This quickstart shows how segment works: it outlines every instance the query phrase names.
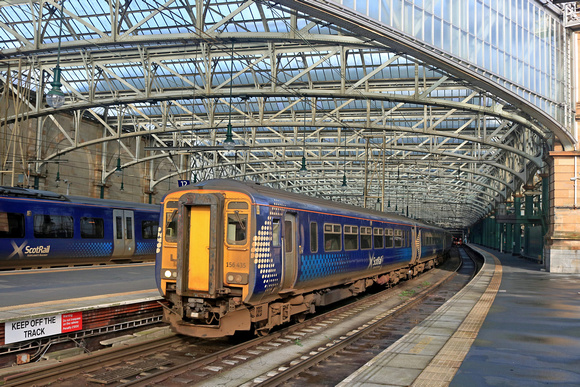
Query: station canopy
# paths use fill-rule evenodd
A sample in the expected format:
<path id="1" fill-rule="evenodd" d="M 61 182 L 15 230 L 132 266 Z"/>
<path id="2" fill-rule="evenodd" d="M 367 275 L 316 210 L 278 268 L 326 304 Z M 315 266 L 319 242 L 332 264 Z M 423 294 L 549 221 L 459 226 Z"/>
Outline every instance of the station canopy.
<path id="1" fill-rule="evenodd" d="M 85 147 L 106 143 L 120 152 L 123 169 L 148 161 L 171 168 L 155 168 L 151 189 L 172 177 L 185 176 L 194 181 L 215 178 L 235 178 L 318 197 L 404 214 L 456 230 L 472 224 L 531 180 L 540 169 L 550 133 L 519 107 L 471 81 L 460 66 L 440 66 L 435 60 L 431 63 L 403 44 L 394 44 L 336 22 L 341 14 L 327 18 L 307 13 L 307 9 L 295 1 L 175 0 L 93 0 L 8 0 L 0 3 L 0 80 L 14 92 L 30 91 L 24 101 L 27 118 L 42 117 L 49 122 L 61 113 L 72 114 L 78 124 L 65 130 L 58 146 L 46 147 L 38 158 L 47 162 Z M 57 109 L 48 106 L 44 97 L 53 87 L 57 65 L 66 103 Z M 86 119 L 104 126 L 102 137 L 81 143 L 74 139 Z M 103 180 L 115 171 L 114 156 L 103 170 Z M 14 125 L 15 115 L 4 122 Z M 234 148 L 226 145 L 230 137 Z"/>

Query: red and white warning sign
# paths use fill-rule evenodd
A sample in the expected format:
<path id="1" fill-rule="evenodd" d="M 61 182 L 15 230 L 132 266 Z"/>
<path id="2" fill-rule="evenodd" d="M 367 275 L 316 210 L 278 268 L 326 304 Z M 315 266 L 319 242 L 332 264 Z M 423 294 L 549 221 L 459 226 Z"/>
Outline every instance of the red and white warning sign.
<path id="1" fill-rule="evenodd" d="M 82 328 L 82 312 L 71 313 L 49 316 L 38 317 L 19 321 L 5 322 L 5 344 L 8 344 L 27 340 L 81 330 Z"/>

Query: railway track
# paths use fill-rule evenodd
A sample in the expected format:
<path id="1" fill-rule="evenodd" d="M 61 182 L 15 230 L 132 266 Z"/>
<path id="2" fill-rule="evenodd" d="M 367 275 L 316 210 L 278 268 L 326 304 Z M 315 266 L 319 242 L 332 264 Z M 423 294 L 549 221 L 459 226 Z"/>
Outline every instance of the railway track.
<path id="1" fill-rule="evenodd" d="M 309 383 L 334 385 L 351 373 L 362 364 L 400 337 L 453 295 L 470 279 L 475 267 L 463 252 L 462 260 L 457 253 L 455 258 L 449 260 L 439 269 L 434 269 L 396 287 L 374 294 L 288 327 L 275 331 L 266 336 L 248 340 L 241 337 L 208 340 L 174 336 L 164 338 L 158 341 L 145 343 L 140 347 L 101 351 L 85 357 L 53 366 L 48 371 L 36 370 L 26 375 L 14 376 L 4 381 L 6 386 L 31 385 L 41 386 L 58 381 L 59 386 L 97 385 L 120 386 L 189 385 L 204 384 L 204 380 L 223 377 L 235 381 L 231 384 L 264 385 L 302 385 Z M 327 372 L 324 367 L 336 367 L 337 362 L 341 364 L 339 368 L 342 372 Z M 322 381 L 317 375 L 330 374 L 336 379 Z"/>

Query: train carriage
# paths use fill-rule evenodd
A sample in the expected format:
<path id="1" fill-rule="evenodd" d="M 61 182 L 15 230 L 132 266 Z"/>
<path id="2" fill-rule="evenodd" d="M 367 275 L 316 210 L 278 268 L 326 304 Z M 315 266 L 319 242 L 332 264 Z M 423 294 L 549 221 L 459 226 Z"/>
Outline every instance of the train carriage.
<path id="1" fill-rule="evenodd" d="M 165 318 L 176 332 L 194 336 L 215 337 L 233 334 L 237 331 L 254 329 L 259 334 L 294 318 L 300 319 L 318 307 L 358 294 L 374 283 L 392 284 L 434 266 L 449 247 L 451 239 L 444 230 L 402 217 L 273 189 L 256 184 L 227 180 L 212 180 L 169 193 L 162 202 L 161 229 L 158 242 L 156 270 L 157 281 L 161 294 L 170 301 L 171 308 L 166 309 Z"/>
<path id="2" fill-rule="evenodd" d="M 153 205 L 62 195 L 52 192 L 10 187 L 0 187 L 0 269 L 105 263 L 154 260 L 160 209 L 159 205 Z"/>

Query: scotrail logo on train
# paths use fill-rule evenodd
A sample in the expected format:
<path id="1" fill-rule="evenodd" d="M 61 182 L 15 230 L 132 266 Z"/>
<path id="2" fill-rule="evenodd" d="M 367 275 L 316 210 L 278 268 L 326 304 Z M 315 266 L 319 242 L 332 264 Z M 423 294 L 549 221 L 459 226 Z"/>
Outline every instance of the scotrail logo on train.
<path id="1" fill-rule="evenodd" d="M 14 241 L 10 241 L 13 248 L 13 252 L 7 258 L 10 259 L 13 257 L 18 256 L 18 258 L 31 257 L 36 257 L 47 256 L 50 252 L 51 245 L 45 246 L 36 246 L 32 247 L 27 245 L 28 241 L 24 241 L 21 245 L 17 245 Z"/>
<path id="2" fill-rule="evenodd" d="M 369 264 L 368 268 L 373 268 L 381 266 L 383 262 L 384 258 L 384 256 L 383 255 L 376 257 L 373 255 L 369 255 Z"/>
<path id="3" fill-rule="evenodd" d="M 25 254 L 28 256 L 45 256 L 49 254 L 51 246 L 49 245 L 47 246 L 38 246 L 34 247 L 26 246 L 25 250 Z"/>

